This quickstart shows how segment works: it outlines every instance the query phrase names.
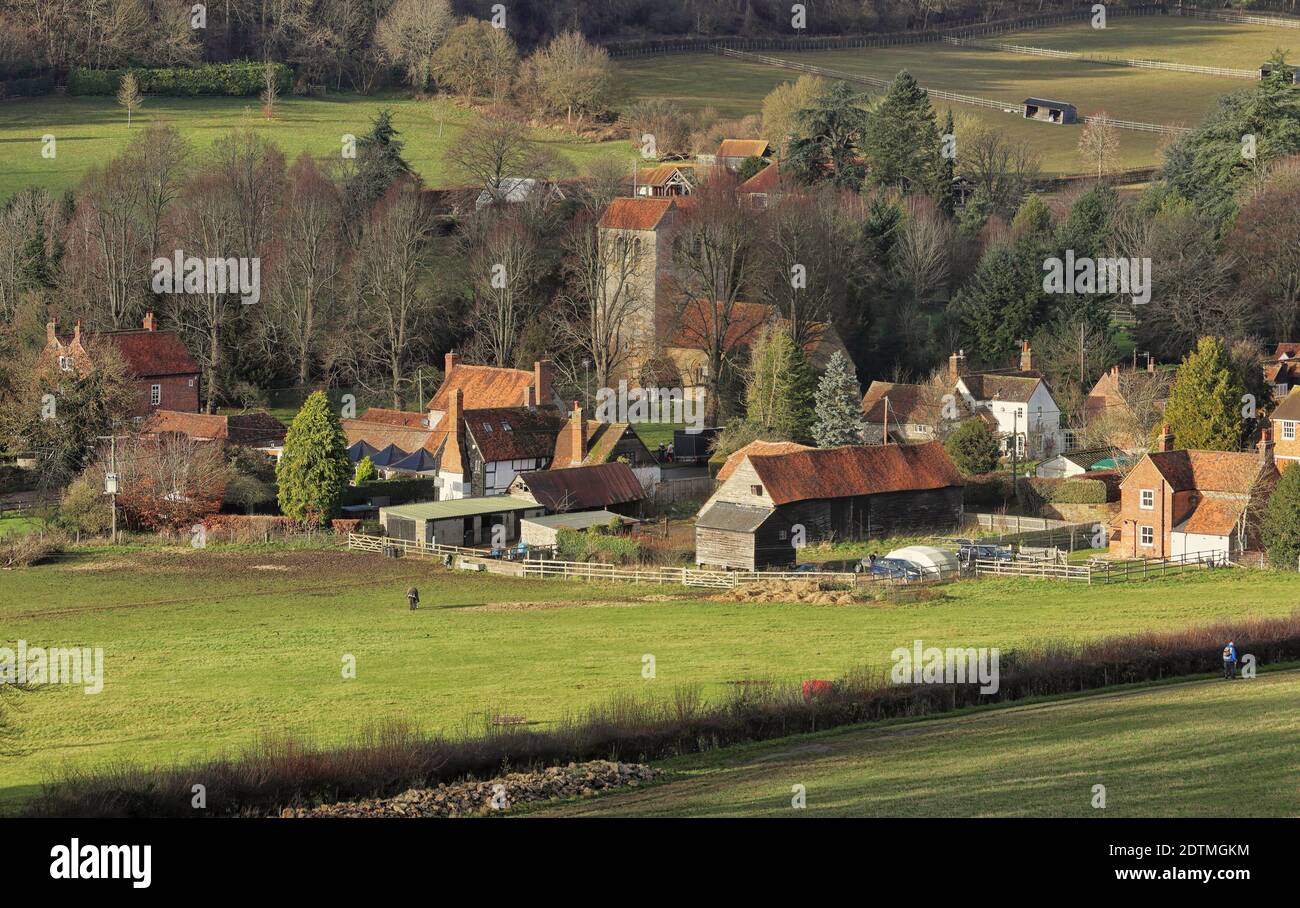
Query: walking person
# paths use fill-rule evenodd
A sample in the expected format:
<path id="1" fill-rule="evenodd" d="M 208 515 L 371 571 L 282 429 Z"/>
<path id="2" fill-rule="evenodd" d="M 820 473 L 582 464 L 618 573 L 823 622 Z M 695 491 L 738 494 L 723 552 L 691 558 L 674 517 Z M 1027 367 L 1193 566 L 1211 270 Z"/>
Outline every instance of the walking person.
<path id="1" fill-rule="evenodd" d="M 418 589 L 413 586 L 408 589 L 407 596 L 410 610 L 416 610 L 419 603 L 419 596 Z"/>
<path id="2" fill-rule="evenodd" d="M 1224 678 L 1230 680 L 1234 680 L 1236 676 L 1236 669 L 1238 658 L 1234 641 L 1229 641 L 1222 651 Z"/>

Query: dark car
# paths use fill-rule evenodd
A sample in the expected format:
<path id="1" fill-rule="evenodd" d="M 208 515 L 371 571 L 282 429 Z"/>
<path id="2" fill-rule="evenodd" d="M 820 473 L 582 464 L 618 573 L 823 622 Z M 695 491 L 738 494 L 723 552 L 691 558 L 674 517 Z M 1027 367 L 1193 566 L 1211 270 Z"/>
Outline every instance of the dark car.
<path id="1" fill-rule="evenodd" d="M 821 566 L 814 563 L 798 563 L 791 570 L 796 573 L 815 572 L 821 571 Z"/>
<path id="2" fill-rule="evenodd" d="M 970 544 L 961 546 L 958 551 L 959 561 L 966 564 L 971 563 L 976 560 L 986 560 L 1009 561 L 1014 560 L 1014 556 L 1010 549 L 995 545 L 983 544 Z"/>

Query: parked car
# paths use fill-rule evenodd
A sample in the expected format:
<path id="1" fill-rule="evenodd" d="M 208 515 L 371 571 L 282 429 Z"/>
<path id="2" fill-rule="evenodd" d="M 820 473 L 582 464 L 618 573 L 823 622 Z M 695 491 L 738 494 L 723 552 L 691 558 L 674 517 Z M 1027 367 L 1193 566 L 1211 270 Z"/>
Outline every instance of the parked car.
<path id="1" fill-rule="evenodd" d="M 987 560 L 1010 561 L 1014 560 L 1014 556 L 1010 549 L 996 545 L 972 543 L 968 545 L 962 545 L 958 552 L 959 560 L 964 564 L 969 564 L 976 560 Z"/>
<path id="2" fill-rule="evenodd" d="M 877 558 L 871 564 L 871 571 L 873 575 L 886 577 L 890 579 L 903 579 L 909 581 L 920 580 L 922 576 L 921 572 L 915 565 L 901 559 L 891 558 Z"/>
<path id="3" fill-rule="evenodd" d="M 798 563 L 792 569 L 794 573 L 817 572 L 821 571 L 821 566 L 814 563 Z"/>
<path id="4" fill-rule="evenodd" d="M 830 573 L 863 573 L 866 569 L 866 559 L 845 559 L 824 562 L 817 566 L 818 571 Z"/>

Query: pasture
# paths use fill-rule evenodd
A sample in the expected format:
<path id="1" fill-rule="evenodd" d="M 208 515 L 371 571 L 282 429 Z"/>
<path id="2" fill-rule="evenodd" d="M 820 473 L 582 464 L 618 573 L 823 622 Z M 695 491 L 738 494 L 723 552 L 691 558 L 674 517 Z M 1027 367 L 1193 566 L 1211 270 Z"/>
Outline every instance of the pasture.
<path id="1" fill-rule="evenodd" d="M 941 115 L 950 105 L 959 123 L 992 125 L 1040 153 L 1044 174 L 1076 173 L 1086 169 L 1076 150 L 1080 126 L 1061 127 L 1022 120 L 1018 105 L 1029 95 L 1074 103 L 1083 115 L 1105 112 L 1115 118 L 1169 125 L 1193 126 L 1209 111 L 1218 95 L 1251 87 L 1251 82 L 1214 76 L 1103 65 L 938 43 L 908 46 L 805 52 L 770 52 L 771 56 L 848 73 L 887 79 L 906 69 L 924 86 L 1004 102 L 1013 113 L 938 100 L 932 102 Z M 1093 30 L 1086 22 L 990 37 L 991 41 L 1103 55 L 1254 69 L 1276 49 L 1300 51 L 1300 31 L 1162 17 L 1113 18 L 1105 30 Z M 638 97 L 666 96 L 692 108 L 712 107 L 731 117 L 760 112 L 762 98 L 776 85 L 799 77 L 796 71 L 725 57 L 704 54 L 639 58 L 619 64 L 627 94 Z M 1120 130 L 1119 167 L 1128 168 L 1156 165 L 1166 137 L 1159 134 Z"/>
<path id="2" fill-rule="evenodd" d="M 1295 816 L 1300 810 L 1293 769 L 1300 757 L 1300 671 L 1265 673 L 1250 681 L 1208 680 L 1103 693 L 1082 698 L 996 709 L 948 718 L 832 731 L 665 761 L 661 766 L 679 774 L 665 784 L 536 811 L 541 816 L 842 817 L 1179 817 Z M 806 786 L 806 809 L 792 809 L 792 785 Z M 1093 807 L 1093 785 L 1105 785 L 1105 809 Z"/>
<path id="3" fill-rule="evenodd" d="M 932 645 L 1013 647 L 1043 640 L 1087 640 L 1145 629 L 1172 630 L 1235 616 L 1288 614 L 1300 605 L 1293 574 L 1227 571 L 1143 584 L 1089 587 L 1030 580 L 983 581 L 946 586 L 943 597 L 926 603 L 837 606 L 708 602 L 708 592 L 452 574 L 426 562 L 394 560 L 340 550 L 226 547 L 203 550 L 153 547 L 78 550 L 56 563 L 0 573 L 0 646 L 103 647 L 105 680 L 98 695 L 71 686 L 49 686 L 13 699 L 20 752 L 0 760 L 0 802 L 12 802 L 63 765 L 93 766 L 115 761 L 155 764 L 238 750 L 259 737 L 289 736 L 324 744 L 353 739 L 369 723 L 398 718 L 423 731 L 480 732 L 488 714 L 517 717 L 537 727 L 615 696 L 670 696 L 676 687 L 695 686 L 708 701 L 739 683 L 834 678 L 857 666 L 886 667 L 891 650 L 919 638 Z M 414 583 L 421 590 L 422 608 L 411 614 L 404 593 Z M 655 679 L 643 678 L 643 656 L 655 657 Z M 344 658 L 355 657 L 355 679 L 343 678 Z"/>
<path id="4" fill-rule="evenodd" d="M 168 120 L 183 133 L 199 156 L 216 140 L 244 122 L 279 145 L 290 162 L 304 151 L 323 160 L 340 160 L 343 134 L 361 135 L 368 130 L 373 116 L 382 108 L 391 108 L 401 140 L 406 143 L 403 155 L 428 186 L 457 185 L 443 157 L 475 114 L 443 98 L 416 100 L 404 96 L 376 97 L 342 94 L 318 98 L 284 97 L 273 119 L 264 118 L 254 98 L 147 96 L 128 130 L 125 114 L 112 97 L 78 97 L 56 96 L 0 102 L 0 200 L 29 185 L 60 193 L 75 186 L 87 170 L 122 152 L 144 124 Z M 622 142 L 587 142 L 558 130 L 534 129 L 534 140 L 557 155 L 572 174 L 595 158 L 607 155 L 633 157 L 633 148 Z M 48 134 L 56 138 L 56 158 L 42 157 L 42 136 Z"/>

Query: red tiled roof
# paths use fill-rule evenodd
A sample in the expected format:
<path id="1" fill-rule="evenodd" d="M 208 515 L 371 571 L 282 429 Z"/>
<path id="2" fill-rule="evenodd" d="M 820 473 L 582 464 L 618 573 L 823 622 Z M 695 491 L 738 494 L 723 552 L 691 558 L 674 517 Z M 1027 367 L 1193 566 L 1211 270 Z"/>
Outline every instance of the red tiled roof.
<path id="1" fill-rule="evenodd" d="M 723 482 L 729 478 L 742 461 L 748 456 L 754 454 L 783 454 L 811 450 L 811 447 L 794 442 L 782 441 L 774 442 L 770 441 L 756 440 L 746 445 L 729 455 L 717 474 L 716 481 Z"/>
<path id="2" fill-rule="evenodd" d="M 463 424 L 486 461 L 506 461 L 520 459 L 550 459 L 554 453 L 556 436 L 562 424 L 561 418 L 549 409 L 516 407 L 467 410 L 463 415 Z"/>
<path id="3" fill-rule="evenodd" d="M 1288 358 L 1293 358 L 1300 354 L 1300 343 L 1292 342 L 1281 342 L 1276 345 L 1272 358 L 1279 361 L 1284 355 Z"/>
<path id="4" fill-rule="evenodd" d="M 1300 387 L 1292 389 L 1288 395 L 1273 411 L 1270 417 L 1271 419 L 1292 421 L 1300 420 Z"/>
<path id="5" fill-rule="evenodd" d="M 609 229 L 648 230 L 655 229 L 665 217 L 678 203 L 676 199 L 661 197 L 649 197 L 647 198 L 617 198 L 612 201 L 603 214 L 598 227 Z"/>
<path id="6" fill-rule="evenodd" d="M 133 374 L 139 377 L 148 377 L 178 375 L 198 375 L 200 370 L 178 335 L 171 331 L 132 330 L 130 331 L 108 332 L 97 336 L 112 342 L 118 349 Z"/>
<path id="7" fill-rule="evenodd" d="M 1259 475 L 1261 462 L 1256 453 L 1189 450 L 1150 452 L 1147 457 L 1174 491 L 1226 492 L 1244 495 L 1250 492 Z"/>
<path id="8" fill-rule="evenodd" d="M 739 186 L 739 192 L 746 193 L 772 193 L 782 188 L 785 182 L 784 177 L 780 170 L 780 162 L 776 161 L 763 168 Z"/>
<path id="9" fill-rule="evenodd" d="M 241 414 L 232 414 L 227 417 L 227 430 L 228 440 L 234 444 L 258 447 L 281 445 L 287 434 L 287 427 L 278 419 L 265 411 Z"/>
<path id="10" fill-rule="evenodd" d="M 227 416 L 159 409 L 148 416 L 140 428 L 141 433 L 151 435 L 166 433 L 176 433 L 197 439 L 226 439 L 228 430 Z"/>
<path id="11" fill-rule="evenodd" d="M 994 400 L 1027 403 L 1041 382 L 1041 376 L 1036 371 L 1026 371 L 1003 374 L 986 372 L 962 374 L 961 379 L 974 398 L 979 401 Z"/>
<path id="12" fill-rule="evenodd" d="M 637 181 L 638 185 L 657 186 L 666 185 L 678 171 L 689 181 L 694 169 L 687 165 L 667 164 L 661 164 L 654 167 L 639 170 L 637 174 Z"/>
<path id="13" fill-rule="evenodd" d="M 631 427 L 626 423 L 607 423 L 592 419 L 584 419 L 585 447 L 586 453 L 582 464 L 597 464 L 609 461 L 616 447 L 628 432 Z M 574 416 L 570 415 L 563 423 L 555 439 L 555 446 L 551 469 L 563 469 L 572 467 L 572 430 Z M 632 437 L 640 440 L 633 431 Z M 645 452 L 648 460 L 649 454 L 648 448 Z"/>
<path id="14" fill-rule="evenodd" d="M 1233 499 L 1207 498 L 1201 500 L 1186 521 L 1175 530 L 1187 533 L 1220 536 L 1230 535 L 1236 528 L 1238 520 L 1247 503 L 1247 498 L 1242 497 Z"/>
<path id="15" fill-rule="evenodd" d="M 427 424 L 428 414 L 424 412 L 415 412 L 375 407 L 370 407 L 362 413 L 359 419 L 366 422 L 372 422 L 415 429 L 428 428 Z"/>
<path id="16" fill-rule="evenodd" d="M 710 343 L 715 333 L 725 319 L 726 329 L 723 344 L 724 351 L 729 351 L 738 346 L 749 346 L 757 335 L 759 328 L 772 317 L 772 308 L 768 305 L 738 301 L 731 304 L 728 319 L 725 303 L 715 302 L 711 311 L 707 302 L 701 299 L 692 301 L 686 305 L 680 315 L 671 346 L 699 349 Z"/>
<path id="17" fill-rule="evenodd" d="M 534 382 L 534 374 L 530 371 L 506 368 L 457 364 L 428 403 L 426 409 L 438 410 L 445 413 L 449 408 L 451 397 L 457 388 L 463 392 L 463 410 L 508 407 L 520 407 L 523 403 L 525 390 Z"/>
<path id="18" fill-rule="evenodd" d="M 849 497 L 893 492 L 930 490 L 963 485 L 961 474 L 939 442 L 915 445 L 846 446 L 773 455 L 751 455 L 749 459 L 770 498 L 778 505 L 804 500 Z"/>
<path id="19" fill-rule="evenodd" d="M 717 153 L 717 157 L 764 157 L 770 152 L 770 145 L 766 140 L 758 139 L 723 139 Z"/>
<path id="20" fill-rule="evenodd" d="M 645 491 L 629 466 L 620 461 L 610 463 L 573 467 L 567 469 L 529 472 L 521 474 L 521 479 L 534 499 L 551 511 L 562 512 L 594 509 L 638 501 L 645 499 Z"/>
<path id="21" fill-rule="evenodd" d="M 928 385 L 873 381 L 864 395 L 862 403 L 867 422 L 882 425 L 885 421 L 885 399 L 887 395 L 890 423 L 898 421 L 920 425 L 932 425 L 940 420 L 944 393 Z M 968 414 L 964 400 L 954 396 L 954 401 L 962 417 Z"/>

